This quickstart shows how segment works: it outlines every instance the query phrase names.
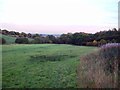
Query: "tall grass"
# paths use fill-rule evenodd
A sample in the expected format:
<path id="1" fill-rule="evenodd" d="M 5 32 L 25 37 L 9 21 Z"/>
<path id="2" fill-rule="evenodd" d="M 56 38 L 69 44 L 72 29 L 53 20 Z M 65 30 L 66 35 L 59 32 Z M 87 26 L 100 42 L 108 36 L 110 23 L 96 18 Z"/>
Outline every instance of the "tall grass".
<path id="1" fill-rule="evenodd" d="M 120 76 L 120 55 L 119 57 L 120 53 L 120 44 L 118 43 L 110 43 L 112 44 L 107 44 L 100 47 L 101 48 L 97 50 L 99 51 L 96 51 L 80 58 L 80 63 L 77 69 L 78 86 L 79 87 L 80 87 L 87 88 L 85 87 L 94 88 L 117 88 L 120 84 L 119 85 L 120 78 L 119 80 Z"/>

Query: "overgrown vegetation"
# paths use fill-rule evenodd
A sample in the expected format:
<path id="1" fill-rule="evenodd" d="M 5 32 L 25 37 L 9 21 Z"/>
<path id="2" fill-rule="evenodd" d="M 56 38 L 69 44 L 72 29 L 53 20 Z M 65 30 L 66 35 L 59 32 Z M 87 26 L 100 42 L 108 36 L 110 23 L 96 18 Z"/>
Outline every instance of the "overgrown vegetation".
<path id="1" fill-rule="evenodd" d="M 83 57 L 81 57 L 80 62 L 80 66 L 79 64 L 77 72 L 78 76 L 78 86 L 80 87 L 84 87 L 84 88 L 88 87 L 93 88 L 118 88 L 120 84 L 119 78 L 120 74 L 120 56 L 119 58 L 120 52 L 120 44 L 118 43 L 114 43 L 112 44 L 108 44 L 104 45 L 98 50 L 97 51 L 90 54 L 86 55 Z"/>

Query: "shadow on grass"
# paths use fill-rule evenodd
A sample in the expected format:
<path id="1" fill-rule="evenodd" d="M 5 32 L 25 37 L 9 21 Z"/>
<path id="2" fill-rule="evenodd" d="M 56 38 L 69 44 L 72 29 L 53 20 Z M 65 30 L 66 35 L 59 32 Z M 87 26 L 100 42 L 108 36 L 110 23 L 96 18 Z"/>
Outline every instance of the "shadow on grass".
<path id="1" fill-rule="evenodd" d="M 40 62 L 53 61 L 59 61 L 64 60 L 68 58 L 75 58 L 77 56 L 71 55 L 33 55 L 35 56 L 30 56 L 30 57 L 29 61 L 34 62 Z"/>

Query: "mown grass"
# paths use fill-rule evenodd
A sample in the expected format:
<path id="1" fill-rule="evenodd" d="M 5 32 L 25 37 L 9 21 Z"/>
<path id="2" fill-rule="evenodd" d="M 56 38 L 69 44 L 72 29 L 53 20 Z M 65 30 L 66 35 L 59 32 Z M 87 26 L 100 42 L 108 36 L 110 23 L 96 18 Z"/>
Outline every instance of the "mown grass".
<path id="1" fill-rule="evenodd" d="M 4 38 L 6 40 L 6 44 L 14 44 L 15 43 L 15 39 L 17 38 L 9 36 L 0 34 L 0 38 Z"/>
<path id="2" fill-rule="evenodd" d="M 3 45 L 2 48 L 3 48 L 2 53 L 3 56 L 2 61 L 3 68 L 2 81 L 2 87 L 5 88 L 47 88 L 68 88 L 72 87 L 76 88 L 77 86 L 77 78 L 76 72 L 77 66 L 79 63 L 79 59 L 81 56 L 86 54 L 96 49 L 95 47 L 74 46 L 70 45 L 64 45 L 46 44 L 34 44 L 32 45 Z"/>

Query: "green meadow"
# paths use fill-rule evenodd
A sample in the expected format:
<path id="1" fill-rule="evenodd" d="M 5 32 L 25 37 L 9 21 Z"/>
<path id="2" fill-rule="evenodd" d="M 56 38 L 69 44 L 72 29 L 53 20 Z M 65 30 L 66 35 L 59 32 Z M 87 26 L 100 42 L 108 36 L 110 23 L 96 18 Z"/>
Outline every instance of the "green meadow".
<path id="1" fill-rule="evenodd" d="M 0 38 L 4 38 L 6 40 L 6 44 L 14 44 L 15 43 L 15 39 L 17 38 L 9 36 L 0 34 Z"/>
<path id="2" fill-rule="evenodd" d="M 94 47 L 76 46 L 72 45 L 58 44 L 21 44 L 22 45 L 15 44 L 13 45 L 3 45 L 2 48 L 2 87 L 5 88 L 67 88 L 76 88 L 77 86 L 77 72 L 76 74 L 78 64 L 80 63 L 80 57 L 93 51 L 97 49 Z"/>

